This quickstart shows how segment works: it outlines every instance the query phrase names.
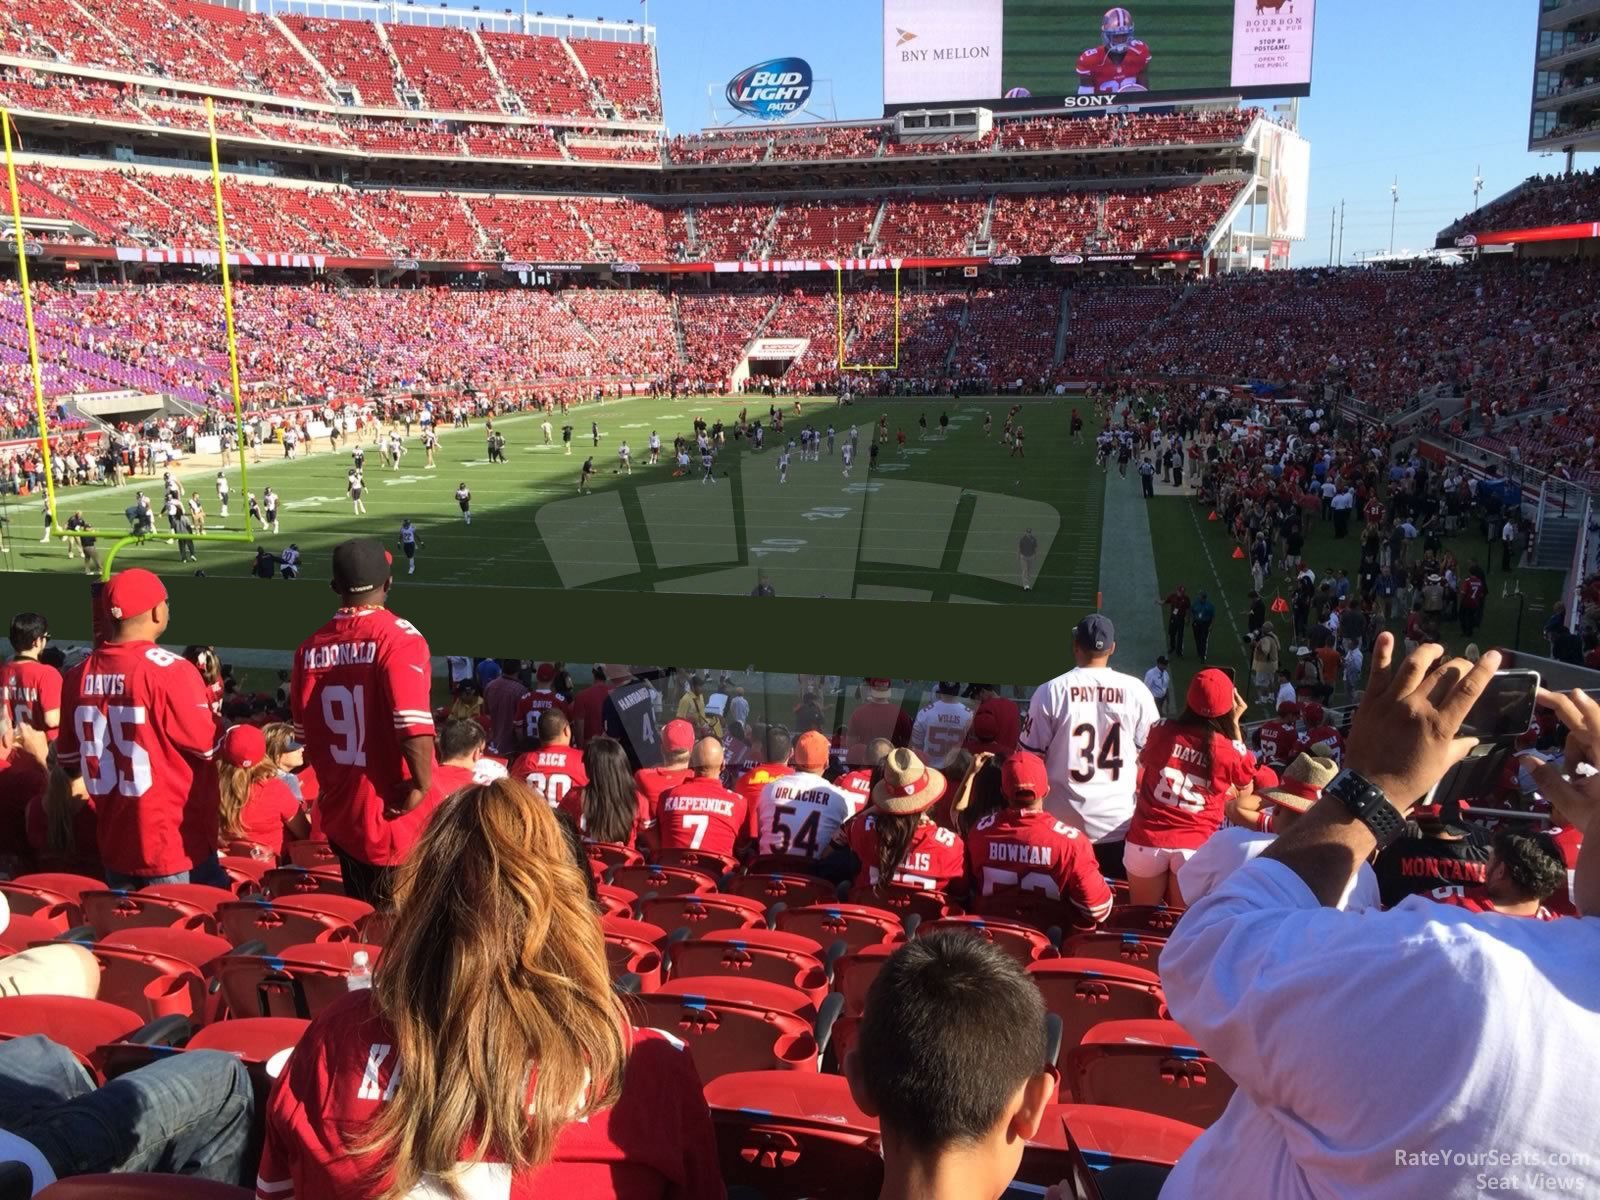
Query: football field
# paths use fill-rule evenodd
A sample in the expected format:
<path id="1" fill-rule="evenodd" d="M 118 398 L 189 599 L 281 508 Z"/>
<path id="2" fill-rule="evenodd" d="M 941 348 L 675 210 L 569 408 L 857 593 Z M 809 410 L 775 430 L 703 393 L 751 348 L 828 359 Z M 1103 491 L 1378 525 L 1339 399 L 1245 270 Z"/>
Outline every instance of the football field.
<path id="1" fill-rule="evenodd" d="M 732 437 L 717 459 L 714 483 L 703 483 L 697 460 L 683 477 L 675 477 L 670 444 L 677 433 L 691 436 L 694 417 L 731 422 L 743 406 L 765 421 L 766 397 L 693 397 L 674 401 L 644 398 L 574 408 L 565 419 L 553 413 L 554 442 L 545 444 L 538 416 L 512 416 L 495 423 L 507 440 L 505 465 L 488 462 L 482 424 L 442 430 L 436 468 L 426 468 L 419 436 L 410 437 L 400 469 L 387 469 L 373 444 L 365 446 L 366 515 L 355 515 L 344 490 L 349 448 L 331 454 L 324 439 L 310 455 L 290 462 L 273 446 L 248 471 L 252 493 L 271 485 L 280 498 L 280 534 L 254 529 L 257 543 L 276 553 L 294 542 L 303 553 L 305 579 L 327 578 L 329 547 L 351 535 L 380 537 L 399 556 L 400 521 L 413 520 L 422 544 L 408 586 L 560 588 L 723 594 L 748 594 L 763 573 L 779 596 L 1064 605 L 1085 611 L 1096 603 L 1104 490 L 1088 438 L 1074 444 L 1069 435 L 1070 401 L 1020 400 L 1027 457 L 1012 457 L 999 441 L 1011 399 L 866 400 L 842 409 L 830 399 L 803 400 L 803 417 L 785 412 L 786 438 L 797 438 L 800 425 L 836 426 L 835 449 L 803 462 L 796 447 L 785 482 L 779 478 L 777 441 L 770 433 L 760 453 Z M 58 540 L 40 544 L 42 499 L 5 497 L 6 551 L 0 564 L 9 570 L 81 571 Z M 57 498 L 61 518 L 79 509 L 97 529 L 123 531 L 136 487 L 148 493 L 163 529 L 159 478 L 121 487 L 68 489 Z M 205 502 L 208 531 L 244 529 L 246 506 L 237 461 L 230 467 L 231 519 L 219 520 L 213 469 L 179 469 L 179 478 Z M 248 576 L 255 553 L 251 546 L 201 543 L 199 568 L 209 577 Z M 156 539 L 122 549 L 115 564 L 189 575 L 171 541 Z M 1034 586 L 1024 591 L 1018 545 L 1027 530 L 1037 539 Z M 847 477 L 838 452 L 853 422 L 860 431 L 860 455 Z M 884 412 L 891 432 L 875 470 L 869 468 L 867 447 Z M 465 524 L 453 495 L 463 481 L 471 490 L 473 523 Z M 578 495 L 580 466 L 592 454 L 597 470 L 588 495 Z M 662 464 L 646 466 L 651 431 L 663 439 Z M 632 452 L 632 474 L 619 470 L 618 448 L 626 440 Z M 562 452 L 560 426 L 575 427 L 571 454 Z M 950 416 L 949 433 L 939 437 L 940 414 Z M 591 419 L 600 425 L 599 446 L 590 437 Z M 992 435 L 982 432 L 985 413 L 993 415 Z"/>

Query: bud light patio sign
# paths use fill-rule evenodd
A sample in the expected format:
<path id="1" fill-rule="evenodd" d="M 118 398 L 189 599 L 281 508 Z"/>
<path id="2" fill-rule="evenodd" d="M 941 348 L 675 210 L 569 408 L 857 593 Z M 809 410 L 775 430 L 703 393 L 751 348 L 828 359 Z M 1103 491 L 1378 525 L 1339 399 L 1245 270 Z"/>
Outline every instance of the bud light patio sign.
<path id="1" fill-rule="evenodd" d="M 791 116 L 802 109 L 813 89 L 813 72 L 809 63 L 799 58 L 777 58 L 748 67 L 728 82 L 725 96 L 732 107 L 742 113 L 764 120 L 780 120 Z"/>

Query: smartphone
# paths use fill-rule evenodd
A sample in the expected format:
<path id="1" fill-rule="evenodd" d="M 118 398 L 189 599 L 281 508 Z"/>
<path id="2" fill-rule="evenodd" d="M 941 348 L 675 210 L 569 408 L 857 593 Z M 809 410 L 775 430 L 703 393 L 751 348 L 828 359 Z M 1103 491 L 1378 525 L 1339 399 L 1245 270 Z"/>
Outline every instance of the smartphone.
<path id="1" fill-rule="evenodd" d="M 1227 676 L 1230 681 L 1237 683 L 1236 670 L 1233 666 L 1219 666 L 1215 668 Z"/>
<path id="2" fill-rule="evenodd" d="M 1461 735 L 1489 740 L 1514 738 L 1526 732 L 1532 725 L 1540 677 L 1536 670 L 1509 670 L 1496 673 L 1483 694 L 1469 712 L 1460 730 Z"/>

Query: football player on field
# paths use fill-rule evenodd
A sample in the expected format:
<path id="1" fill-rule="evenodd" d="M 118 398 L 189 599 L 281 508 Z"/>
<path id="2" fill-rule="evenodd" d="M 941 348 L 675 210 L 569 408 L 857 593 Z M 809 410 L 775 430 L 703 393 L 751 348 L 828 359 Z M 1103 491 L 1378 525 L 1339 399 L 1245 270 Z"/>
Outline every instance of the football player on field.
<path id="1" fill-rule="evenodd" d="M 1103 44 L 1087 49 L 1078 57 L 1076 69 L 1079 80 L 1078 94 L 1085 95 L 1148 90 L 1147 74 L 1152 52 L 1147 44 L 1134 37 L 1134 22 L 1131 12 L 1125 7 L 1113 7 L 1104 14 L 1101 31 Z"/>

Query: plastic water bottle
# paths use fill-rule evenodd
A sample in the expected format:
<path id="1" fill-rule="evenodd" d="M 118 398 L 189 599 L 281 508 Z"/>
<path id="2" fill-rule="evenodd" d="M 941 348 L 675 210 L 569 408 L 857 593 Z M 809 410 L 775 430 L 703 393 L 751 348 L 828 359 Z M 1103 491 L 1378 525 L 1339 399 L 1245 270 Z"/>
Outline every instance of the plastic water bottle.
<path id="1" fill-rule="evenodd" d="M 353 953 L 351 967 L 347 974 L 347 990 L 352 991 L 371 989 L 372 981 L 372 975 L 368 951 L 358 950 Z"/>

